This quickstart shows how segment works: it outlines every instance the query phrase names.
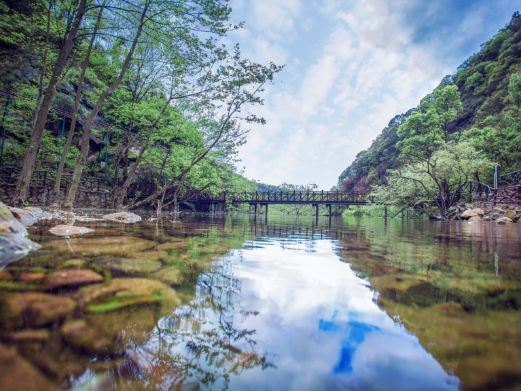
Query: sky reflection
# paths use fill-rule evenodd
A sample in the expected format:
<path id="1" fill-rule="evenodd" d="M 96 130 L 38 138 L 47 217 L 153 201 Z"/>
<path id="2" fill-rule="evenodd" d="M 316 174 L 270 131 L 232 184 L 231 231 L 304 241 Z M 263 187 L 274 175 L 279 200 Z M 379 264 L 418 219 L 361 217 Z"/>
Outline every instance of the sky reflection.
<path id="1" fill-rule="evenodd" d="M 408 332 L 377 306 L 373 300 L 374 294 L 367 282 L 356 275 L 336 254 L 336 243 L 330 239 L 306 240 L 302 238 L 264 239 L 247 242 L 243 248 L 231 251 L 228 255 L 216 261 L 209 272 L 201 274 L 197 284 L 196 299 L 159 322 L 157 333 L 142 347 L 141 353 L 162 348 L 171 361 L 173 357 L 184 366 L 184 381 L 205 382 L 210 389 L 217 389 L 227 386 L 231 389 L 376 389 L 381 390 L 434 389 L 458 389 L 459 380 L 445 372 L 438 362 L 423 348 L 416 337 Z"/>

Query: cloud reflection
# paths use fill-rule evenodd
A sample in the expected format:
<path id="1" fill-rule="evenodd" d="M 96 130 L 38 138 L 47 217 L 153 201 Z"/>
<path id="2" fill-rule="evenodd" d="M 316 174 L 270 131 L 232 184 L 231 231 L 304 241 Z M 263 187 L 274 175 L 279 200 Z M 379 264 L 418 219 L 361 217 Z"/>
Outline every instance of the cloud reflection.
<path id="1" fill-rule="evenodd" d="M 417 338 L 395 322 L 375 304 L 373 292 L 366 281 L 358 277 L 336 254 L 336 243 L 329 239 L 307 241 L 300 238 L 256 240 L 216 261 L 210 271 L 201 275 L 198 281 L 196 300 L 189 305 L 177 309 L 173 315 L 162 320 L 158 326 L 166 331 L 160 337 L 169 340 L 168 353 L 171 357 L 182 357 L 192 366 L 185 370 L 185 381 L 200 381 L 204 373 L 212 373 L 205 384 L 212 389 L 226 387 L 233 389 L 366 389 L 458 389 L 459 380 L 445 372 L 438 362 L 422 347 Z M 156 335 L 149 341 L 148 346 L 164 344 Z M 237 365 L 243 364 L 246 357 L 255 359 L 239 370 Z M 204 349 L 191 349 L 193 343 L 202 345 Z"/>

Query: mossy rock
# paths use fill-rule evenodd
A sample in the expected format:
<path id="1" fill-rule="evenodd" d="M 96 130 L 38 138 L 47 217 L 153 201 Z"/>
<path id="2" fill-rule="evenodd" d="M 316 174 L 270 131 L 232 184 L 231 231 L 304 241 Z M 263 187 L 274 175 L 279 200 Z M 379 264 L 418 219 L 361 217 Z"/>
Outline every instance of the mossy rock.
<path id="1" fill-rule="evenodd" d="M 169 310 L 181 303 L 175 291 L 170 287 L 159 281 L 141 278 L 116 278 L 105 284 L 98 284 L 84 287 L 79 289 L 75 296 L 81 306 L 85 308 L 87 312 L 94 313 L 105 313 L 119 310 L 124 308 L 147 304 L 158 304 L 162 309 Z"/>

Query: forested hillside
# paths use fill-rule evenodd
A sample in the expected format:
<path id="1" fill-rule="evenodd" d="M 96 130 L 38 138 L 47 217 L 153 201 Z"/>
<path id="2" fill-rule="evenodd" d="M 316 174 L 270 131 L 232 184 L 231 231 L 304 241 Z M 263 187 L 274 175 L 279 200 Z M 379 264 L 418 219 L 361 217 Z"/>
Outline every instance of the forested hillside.
<path id="1" fill-rule="evenodd" d="M 393 172 L 399 176 L 393 169 L 402 168 L 411 162 L 411 151 L 415 150 L 414 141 L 423 132 L 435 123 L 444 140 L 430 143 L 437 150 L 444 149 L 447 143 L 465 142 L 467 147 L 471 147 L 489 162 L 497 162 L 503 172 L 521 169 L 521 118 L 519 113 L 521 76 L 521 16 L 516 12 L 507 27 L 501 30 L 490 40 L 482 45 L 481 50 L 466 61 L 459 67 L 455 74 L 445 77 L 433 93 L 424 98 L 419 106 L 393 118 L 368 149 L 359 153 L 354 161 L 339 177 L 339 185 L 347 191 L 368 193 L 377 186 L 388 184 Z M 490 165 L 482 171 L 480 181 L 490 181 Z M 449 108 L 443 106 L 442 100 L 447 98 L 452 99 L 453 106 Z M 417 139 L 419 147 L 424 146 L 426 139 Z M 457 93 L 445 87 L 457 86 Z M 432 151 L 422 157 L 432 158 Z M 430 111 L 430 104 L 437 107 Z M 418 131 L 411 131 L 416 124 Z"/>
<path id="2" fill-rule="evenodd" d="M 228 33 L 242 27 L 231 22 L 228 0 L 189 0 L 180 2 L 171 0 L 26 0 L 20 1 L 0 0 L 0 113 L 1 135 L 0 170 L 5 181 L 16 175 L 16 185 L 10 195 L 12 204 L 25 204 L 36 174 L 43 171 L 54 182 L 48 202 L 72 208 L 86 176 L 90 176 L 110 187 L 111 205 L 117 208 L 175 204 L 178 197 L 187 192 L 215 193 L 227 190 L 251 190 L 256 186 L 235 171 L 234 163 L 238 146 L 245 142 L 248 123 L 265 121 L 255 115 L 255 106 L 261 104 L 263 88 L 281 68 L 273 63 L 259 64 L 245 58 L 237 45 L 230 41 Z"/>

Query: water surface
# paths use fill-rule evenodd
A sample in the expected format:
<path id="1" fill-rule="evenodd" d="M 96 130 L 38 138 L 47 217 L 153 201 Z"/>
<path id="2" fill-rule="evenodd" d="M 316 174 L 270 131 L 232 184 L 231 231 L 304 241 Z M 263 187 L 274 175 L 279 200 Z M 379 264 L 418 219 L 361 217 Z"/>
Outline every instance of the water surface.
<path id="1" fill-rule="evenodd" d="M 321 221 L 317 226 L 306 220 L 255 222 L 245 218 L 214 219 L 186 217 L 180 222 L 157 226 L 147 223 L 129 226 L 100 225 L 92 235 L 67 240 L 48 237 L 44 226 L 32 230 L 32 238 L 44 245 L 41 250 L 5 268 L 0 285 L 5 303 L 31 291 L 71 299 L 77 304 L 74 310 L 35 327 L 33 318 L 19 320 L 4 309 L 2 339 L 5 349 L 15 345 L 18 356 L 38 375 L 59 387 L 78 389 L 171 389 L 176 387 L 211 389 L 362 389 L 389 390 L 514 389 L 521 386 L 521 257 L 521 231 L 518 225 L 470 224 L 465 222 L 435 223 L 420 221 L 370 219 Z M 50 274 L 56 270 L 93 270 L 103 276 L 104 282 L 48 289 Z M 89 337 L 100 342 L 93 350 Z M 82 330 L 83 343 L 73 331 Z M 41 278 L 28 282 L 31 273 Z M 35 339 L 34 331 L 47 331 Z"/>

